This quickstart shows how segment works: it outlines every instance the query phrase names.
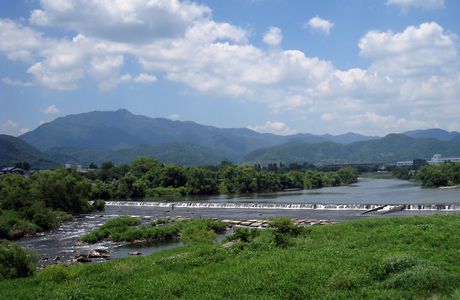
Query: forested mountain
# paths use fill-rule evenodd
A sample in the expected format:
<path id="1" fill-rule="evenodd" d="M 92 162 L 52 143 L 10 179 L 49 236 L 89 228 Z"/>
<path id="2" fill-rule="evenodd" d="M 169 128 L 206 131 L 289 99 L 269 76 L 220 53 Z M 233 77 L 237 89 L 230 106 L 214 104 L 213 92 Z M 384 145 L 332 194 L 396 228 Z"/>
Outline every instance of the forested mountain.
<path id="1" fill-rule="evenodd" d="M 282 161 L 287 163 L 294 162 L 325 162 L 334 163 L 357 162 L 394 162 L 400 160 L 411 160 L 416 158 L 429 159 L 434 153 L 439 153 L 445 156 L 460 156 L 460 141 L 442 141 L 434 139 L 414 139 L 402 134 L 390 134 L 380 139 L 353 143 L 348 145 L 342 145 L 328 142 L 316 144 L 312 144 L 301 142 L 292 142 L 277 146 L 264 149 L 259 149 L 248 154 L 244 157 L 242 161 L 247 162 L 259 162 L 264 163 Z"/>
<path id="2" fill-rule="evenodd" d="M 236 162 L 269 162 L 273 161 L 298 162 L 388 162 L 417 158 L 430 158 L 435 152 L 447 156 L 460 156 L 460 133 L 435 129 L 409 131 L 402 134 L 391 134 L 382 138 L 349 133 L 334 136 L 329 134 L 317 135 L 306 133 L 284 136 L 258 132 L 245 128 L 219 128 L 202 125 L 188 121 L 174 121 L 162 118 L 152 118 L 133 114 L 126 110 L 99 111 L 66 116 L 42 125 L 36 129 L 19 137 L 45 153 L 54 160 L 63 163 L 67 162 L 85 164 L 92 162 L 98 163 L 111 160 L 116 163 L 128 163 L 138 156 L 153 156 L 165 163 L 175 163 L 187 165 L 214 164 L 224 160 Z"/>
<path id="3" fill-rule="evenodd" d="M 6 167 L 7 166 L 11 166 L 19 162 L 28 162 L 33 167 L 50 167 L 58 165 L 53 161 L 51 160 L 49 156 L 41 152 L 32 146 L 26 143 L 22 140 L 18 138 L 12 136 L 0 134 L 0 166 Z"/>
<path id="4" fill-rule="evenodd" d="M 436 128 L 431 129 L 419 130 L 408 131 L 404 133 L 406 135 L 413 138 L 432 138 L 443 141 L 447 141 L 456 139 L 460 139 L 460 133 L 455 131 L 451 132 L 442 129 Z"/>
<path id="5" fill-rule="evenodd" d="M 311 134 L 301 134 L 286 136 L 259 133 L 246 128 L 233 128 L 223 129 L 187 121 L 174 121 L 162 118 L 151 118 L 139 115 L 135 115 L 125 110 L 93 112 L 66 116 L 42 125 L 36 129 L 21 136 L 23 140 L 43 151 L 49 151 L 59 147 L 60 154 L 70 154 L 63 152 L 63 147 L 73 149 L 90 150 L 116 150 L 129 148 L 142 145 L 155 145 L 174 142 L 190 143 L 217 151 L 224 157 L 236 161 L 245 154 L 256 149 L 278 145 L 291 141 L 302 141 L 312 143 L 331 141 L 346 144 L 358 140 L 366 140 L 376 138 L 363 136 L 351 133 L 337 136 L 327 135 L 320 136 Z"/>
<path id="6" fill-rule="evenodd" d="M 118 150 L 102 149 L 91 149 L 65 148 L 54 148 L 47 152 L 53 157 L 63 157 L 59 161 L 63 163 L 69 162 L 87 165 L 92 162 L 98 164 L 108 161 L 112 161 L 116 164 L 128 164 L 138 157 L 153 157 L 159 160 L 163 163 L 173 163 L 181 165 L 187 165 L 191 166 L 202 165 L 215 165 L 224 160 L 229 160 L 229 158 L 224 156 L 217 151 L 212 149 L 188 143 L 171 142 L 155 145 L 142 145 Z"/>

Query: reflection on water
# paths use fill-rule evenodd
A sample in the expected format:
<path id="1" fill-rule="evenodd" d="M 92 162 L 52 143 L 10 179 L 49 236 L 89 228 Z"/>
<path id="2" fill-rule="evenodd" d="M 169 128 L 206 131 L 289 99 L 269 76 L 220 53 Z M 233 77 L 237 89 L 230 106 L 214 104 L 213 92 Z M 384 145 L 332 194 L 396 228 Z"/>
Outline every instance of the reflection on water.
<path id="1" fill-rule="evenodd" d="M 460 203 L 460 189 L 432 189 L 422 188 L 418 183 L 395 179 L 366 179 L 360 178 L 358 183 L 352 185 L 336 187 L 330 187 L 313 190 L 301 190 L 266 193 L 235 195 L 194 196 L 175 198 L 169 198 L 168 201 L 202 202 L 245 203 L 305 203 L 328 204 L 453 204 Z M 164 201 L 165 199 L 159 198 L 154 199 L 147 199 L 142 201 Z"/>

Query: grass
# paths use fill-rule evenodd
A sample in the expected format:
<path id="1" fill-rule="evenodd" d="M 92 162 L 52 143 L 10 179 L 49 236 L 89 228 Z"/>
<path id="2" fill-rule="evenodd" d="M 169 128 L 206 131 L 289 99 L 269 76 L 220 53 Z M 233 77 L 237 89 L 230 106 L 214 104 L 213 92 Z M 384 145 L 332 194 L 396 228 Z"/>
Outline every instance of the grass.
<path id="1" fill-rule="evenodd" d="M 137 240 L 144 240 L 148 242 L 165 241 L 175 239 L 183 235 L 189 229 L 198 229 L 198 231 L 192 232 L 189 231 L 188 235 L 193 237 L 189 240 L 194 240 L 194 236 L 209 233 L 209 239 L 213 241 L 213 236 L 214 232 L 221 232 L 226 229 L 226 225 L 221 222 L 208 219 L 203 219 L 187 220 L 171 223 L 167 220 L 163 219 L 156 220 L 147 225 L 140 225 L 141 222 L 139 218 L 126 216 L 122 216 L 108 221 L 96 230 L 88 233 L 82 237 L 82 241 L 89 243 L 94 243 L 103 240 L 109 240 L 115 242 L 120 242 L 124 241 L 131 242 Z"/>
<path id="2" fill-rule="evenodd" d="M 0 299 L 232 299 L 460 299 L 460 215 L 444 215 L 426 217 L 384 218 L 363 220 L 316 227 L 294 239 L 287 248 L 279 248 L 270 243 L 270 231 L 264 231 L 249 243 L 239 242 L 227 249 L 219 245 L 193 245 L 157 253 L 150 256 L 114 260 L 107 263 L 66 267 L 58 266 L 50 267 L 29 278 L 4 281 L 0 282 Z"/>

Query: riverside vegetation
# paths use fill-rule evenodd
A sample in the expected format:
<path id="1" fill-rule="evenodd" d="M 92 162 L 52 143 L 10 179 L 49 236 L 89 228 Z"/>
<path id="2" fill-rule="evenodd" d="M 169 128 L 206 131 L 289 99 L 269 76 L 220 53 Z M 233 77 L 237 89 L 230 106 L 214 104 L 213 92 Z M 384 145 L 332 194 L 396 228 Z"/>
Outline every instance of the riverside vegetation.
<path id="1" fill-rule="evenodd" d="M 460 266 L 458 262 L 458 246 L 460 242 L 460 214 L 424 217 L 382 218 L 345 222 L 329 225 L 298 228 L 288 218 L 275 219 L 268 230 L 237 229 L 229 241 L 222 244 L 213 244 L 207 241 L 190 242 L 187 246 L 161 252 L 145 257 L 133 257 L 111 261 L 101 264 L 65 266 L 53 265 L 27 278 L 0 281 L 0 299 L 173 299 L 226 299 L 230 298 L 253 299 L 458 299 L 460 295 Z"/>
<path id="2" fill-rule="evenodd" d="M 401 179 L 413 179 L 417 180 L 421 182 L 422 186 L 426 187 L 430 187 L 453 186 L 460 185 L 460 163 L 451 163 L 433 164 L 429 165 L 425 164 L 420 164 L 413 167 L 402 167 L 396 168 L 393 172 L 394 176 Z"/>
<path id="3" fill-rule="evenodd" d="M 149 198 L 163 196 L 171 196 L 228 193 L 247 193 L 277 191 L 292 188 L 318 188 L 352 183 L 357 181 L 357 173 L 354 169 L 346 168 L 333 172 L 322 172 L 310 169 L 306 170 L 298 165 L 294 171 L 288 168 L 280 169 L 276 164 L 264 169 L 259 166 L 239 166 L 228 163 L 213 167 L 186 167 L 175 165 L 165 165 L 152 158 L 138 158 L 130 165 L 116 166 L 109 162 L 103 164 L 99 172 L 84 174 L 71 170 L 58 169 L 38 172 L 29 178 L 14 174 L 0 176 L 0 238 L 13 239 L 56 228 L 61 221 L 72 217 L 72 215 L 90 212 L 95 209 L 103 210 L 104 204 L 102 199 L 121 198 Z M 89 200 L 96 199 L 91 206 Z"/>

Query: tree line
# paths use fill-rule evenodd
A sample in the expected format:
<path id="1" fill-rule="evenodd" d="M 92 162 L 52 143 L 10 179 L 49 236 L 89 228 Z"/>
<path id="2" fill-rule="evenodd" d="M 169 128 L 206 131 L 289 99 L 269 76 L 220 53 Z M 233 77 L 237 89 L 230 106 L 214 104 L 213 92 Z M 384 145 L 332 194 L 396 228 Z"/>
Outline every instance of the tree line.
<path id="1" fill-rule="evenodd" d="M 130 166 L 126 165 L 116 166 L 110 162 L 102 164 L 99 172 L 87 175 L 92 182 L 91 193 L 92 198 L 108 199 L 113 198 L 149 198 L 168 195 L 178 196 L 183 195 L 200 195 L 271 192 L 294 188 L 303 189 L 309 189 L 353 183 L 357 181 L 357 172 L 351 168 L 344 168 L 334 172 L 323 172 L 311 169 L 303 170 L 290 170 L 285 167 L 275 169 L 272 165 L 270 171 L 257 165 L 252 166 L 247 165 L 241 166 L 225 162 L 217 166 L 201 167 L 188 167 L 171 164 L 165 165 L 154 159 L 145 157 L 134 160 Z"/>
<path id="2" fill-rule="evenodd" d="M 352 183 L 357 181 L 357 173 L 354 169 L 346 168 L 333 172 L 325 172 L 309 169 L 291 170 L 287 167 L 276 168 L 272 165 L 269 170 L 255 166 L 242 166 L 224 163 L 217 166 L 201 167 L 187 167 L 171 164 L 165 165 L 154 159 L 144 157 L 136 159 L 131 165 L 117 166 L 110 162 L 103 163 L 98 171 L 93 173 L 79 173 L 74 170 L 59 169 L 40 171 L 30 177 L 14 174 L 0 176 L 0 238 L 13 239 L 56 228 L 61 221 L 77 214 L 90 212 L 95 209 L 103 209 L 104 203 L 101 199 L 119 199 L 150 198 L 168 196 L 198 195 L 269 192 L 295 188 L 311 189 Z M 89 200 L 96 200 L 91 205 Z"/>
<path id="3" fill-rule="evenodd" d="M 393 173 L 397 178 L 404 179 L 412 179 L 417 180 L 421 182 L 422 186 L 427 187 L 432 187 L 451 186 L 460 185 L 460 163 L 444 163 L 440 164 L 424 164 L 416 166 L 410 167 L 400 167 L 395 169 Z"/>

